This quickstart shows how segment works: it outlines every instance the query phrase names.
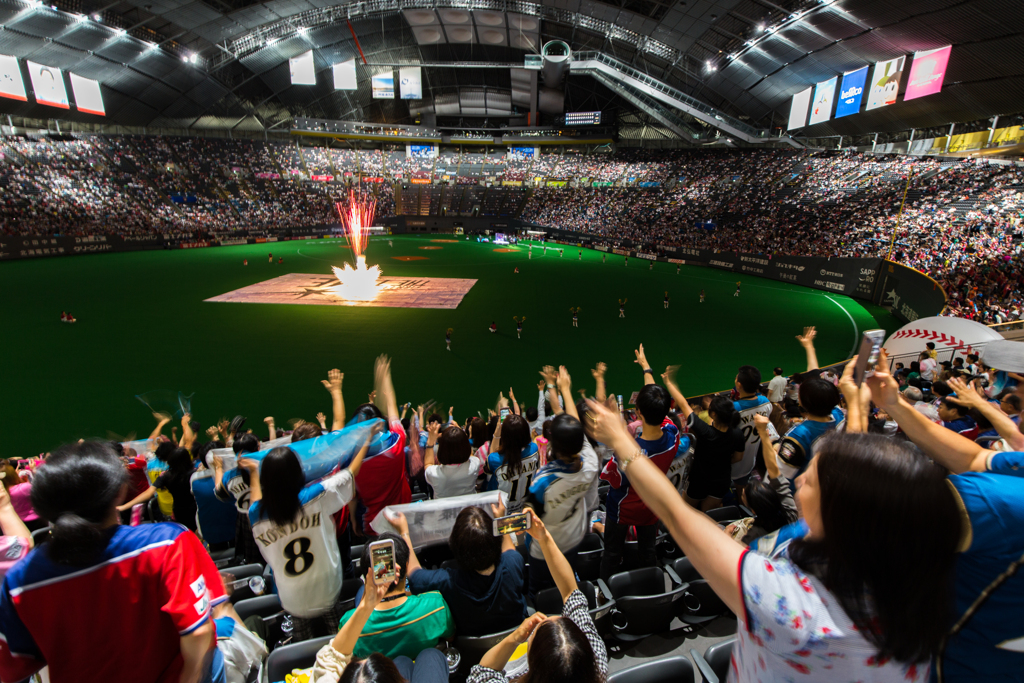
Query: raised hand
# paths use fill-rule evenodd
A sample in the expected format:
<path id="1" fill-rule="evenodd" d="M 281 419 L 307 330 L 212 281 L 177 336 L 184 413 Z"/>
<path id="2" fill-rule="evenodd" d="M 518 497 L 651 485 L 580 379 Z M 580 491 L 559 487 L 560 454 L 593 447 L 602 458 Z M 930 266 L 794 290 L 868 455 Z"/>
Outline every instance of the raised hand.
<path id="1" fill-rule="evenodd" d="M 327 380 L 321 380 L 322 385 L 330 392 L 341 391 L 344 374 L 337 369 L 333 369 L 329 371 Z"/>
<path id="2" fill-rule="evenodd" d="M 268 425 L 274 422 L 274 418 L 272 416 L 268 416 L 263 419 L 264 423 L 268 424 Z"/>
<path id="3" fill-rule="evenodd" d="M 556 371 L 554 367 L 550 365 L 545 365 L 539 373 L 544 379 L 546 384 L 554 385 L 556 380 L 557 376 Z"/>
<path id="4" fill-rule="evenodd" d="M 181 424 L 183 429 L 187 427 L 190 424 L 192 417 L 190 413 L 185 413 L 181 419 Z"/>
<path id="5" fill-rule="evenodd" d="M 661 374 L 662 379 L 666 385 L 676 385 L 675 378 L 677 372 L 680 366 L 678 365 L 671 365 L 667 366 L 665 372 Z"/>
<path id="6" fill-rule="evenodd" d="M 565 366 L 559 366 L 557 380 L 557 384 L 560 390 L 564 392 L 571 389 L 571 378 Z"/>
<path id="7" fill-rule="evenodd" d="M 952 395 L 948 396 L 948 400 L 970 408 L 975 408 L 983 404 L 985 400 L 976 390 L 973 386 L 969 385 L 959 378 L 952 378 L 946 382 L 955 393 L 955 396 Z"/>
<path id="8" fill-rule="evenodd" d="M 326 428 L 326 417 L 323 412 L 318 412 L 315 417 L 317 421 L 321 426 L 322 430 Z"/>
<path id="9" fill-rule="evenodd" d="M 607 369 L 606 363 L 599 362 L 594 369 L 591 370 L 592 375 L 595 380 L 599 379 L 604 377 Z"/>
<path id="10" fill-rule="evenodd" d="M 799 343 L 804 346 L 812 345 L 816 335 L 816 330 L 814 326 L 804 327 L 803 335 L 797 335 L 796 338 Z"/>
<path id="11" fill-rule="evenodd" d="M 758 432 L 767 431 L 770 421 L 768 417 L 764 415 L 759 414 L 755 414 L 754 418 L 755 428 Z"/>
<path id="12" fill-rule="evenodd" d="M 549 617 L 539 612 L 535 612 L 522 622 L 516 629 L 512 635 L 513 640 L 518 644 L 522 644 L 527 642 L 534 630 Z"/>
<path id="13" fill-rule="evenodd" d="M 360 605 L 364 609 L 372 612 L 381 602 L 390 587 L 387 584 L 379 585 L 374 582 L 373 567 L 369 567 L 367 571 L 364 590 Z"/>
<path id="14" fill-rule="evenodd" d="M 636 358 L 634 362 L 640 365 L 642 369 L 646 369 L 650 367 L 645 355 L 643 344 L 639 344 L 639 349 L 635 350 L 635 354 Z"/>
<path id="15" fill-rule="evenodd" d="M 887 354 L 883 349 L 879 355 L 878 364 L 872 377 L 866 378 L 865 383 L 870 389 L 872 401 L 880 408 L 890 408 L 899 405 L 900 396 L 898 383 L 889 372 Z"/>

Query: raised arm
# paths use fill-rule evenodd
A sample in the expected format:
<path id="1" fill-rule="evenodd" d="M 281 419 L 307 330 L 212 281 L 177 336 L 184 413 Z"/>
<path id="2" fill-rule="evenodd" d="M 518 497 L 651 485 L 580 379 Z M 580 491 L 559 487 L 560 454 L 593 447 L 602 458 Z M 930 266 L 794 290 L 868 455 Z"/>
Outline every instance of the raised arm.
<path id="1" fill-rule="evenodd" d="M 578 588 L 573 570 L 564 555 L 554 541 L 540 517 L 532 508 L 526 508 L 531 516 L 531 527 L 528 531 L 534 542 L 538 543 L 552 577 L 559 591 L 564 602 L 572 592 Z"/>
<path id="2" fill-rule="evenodd" d="M 14 536 L 27 540 L 30 548 L 34 546 L 34 542 L 30 531 L 18 515 L 13 506 L 7 488 L 0 483 L 0 529 L 5 536 Z"/>
<path id="3" fill-rule="evenodd" d="M 596 400 L 603 403 L 607 398 L 605 378 L 607 367 L 605 363 L 599 362 L 591 372 L 596 384 L 595 395 Z"/>
<path id="4" fill-rule="evenodd" d="M 565 366 L 559 366 L 559 370 L 557 380 L 557 385 L 563 399 L 565 412 L 578 420 L 579 416 L 576 407 L 572 394 L 571 378 L 566 370 Z"/>
<path id="5" fill-rule="evenodd" d="M 676 403 L 681 418 L 684 422 L 688 420 L 693 411 L 686 398 L 682 393 L 675 381 L 675 376 L 679 366 L 667 366 L 666 371 L 661 375 L 669 394 Z"/>
<path id="6" fill-rule="evenodd" d="M 272 440 L 276 438 L 276 427 L 274 418 L 272 416 L 264 417 L 264 423 L 268 425 L 269 440 Z"/>
<path id="7" fill-rule="evenodd" d="M 868 429 L 871 397 L 869 388 L 864 384 L 858 387 L 853 376 L 858 356 L 854 356 L 847 364 L 840 379 L 839 386 L 847 405 L 846 432 L 851 433 L 866 433 Z"/>
<path id="8" fill-rule="evenodd" d="M 332 408 L 333 414 L 332 431 L 343 429 L 345 425 L 345 409 L 342 391 L 343 374 L 337 369 L 333 369 L 329 371 L 327 380 L 321 380 L 322 385 L 327 389 L 332 398 Z M 398 415 L 397 406 L 393 414 Z"/>
<path id="9" fill-rule="evenodd" d="M 390 360 L 385 354 L 378 357 L 375 368 L 375 385 L 378 396 L 378 401 L 384 404 L 385 412 L 389 423 L 396 422 L 399 414 L 391 372 L 390 365 Z"/>
<path id="10" fill-rule="evenodd" d="M 409 559 L 407 563 L 406 576 L 410 575 L 422 568 L 414 549 L 409 532 L 408 520 L 403 513 L 385 513 L 385 518 L 398 532 L 408 547 L 409 551 Z"/>
<path id="11" fill-rule="evenodd" d="M 797 335 L 796 338 L 804 348 L 807 360 L 807 371 L 818 369 L 819 366 L 813 342 L 816 336 L 816 331 L 814 326 L 805 327 L 802 335 Z"/>
<path id="12" fill-rule="evenodd" d="M 644 374 L 644 384 L 655 384 L 654 374 L 645 356 L 643 344 L 639 344 L 639 349 L 635 350 L 635 354 L 636 358 L 634 362 L 640 365 Z"/>
<path id="13" fill-rule="evenodd" d="M 148 438 L 153 439 L 159 438 L 161 436 L 163 428 L 171 421 L 171 417 L 168 415 L 160 413 L 153 413 L 153 417 L 157 420 L 157 425 Z"/>
<path id="14" fill-rule="evenodd" d="M 546 388 L 546 382 L 543 378 L 537 385 L 539 394 L 538 395 L 538 403 L 537 407 L 538 417 L 538 424 L 542 425 L 547 418 L 545 403 L 547 401 Z"/>
<path id="15" fill-rule="evenodd" d="M 1016 423 L 998 407 L 987 400 L 973 387 L 967 384 L 958 378 L 950 379 L 947 383 L 955 393 L 955 397 L 950 395 L 949 400 L 976 410 L 990 422 L 1000 436 L 1007 441 L 1013 451 L 1024 451 L 1024 437 L 1021 433 Z"/>
<path id="16" fill-rule="evenodd" d="M 249 472 L 250 485 L 249 500 L 250 505 L 262 499 L 262 492 L 259 474 L 259 463 L 255 460 L 250 458 L 240 457 L 238 460 L 238 466 L 245 469 Z"/>
<path id="17" fill-rule="evenodd" d="M 513 411 L 516 415 L 520 415 L 521 413 L 519 404 L 515 398 L 513 389 L 510 387 L 509 399 L 512 405 Z"/>
<path id="18" fill-rule="evenodd" d="M 428 437 L 423 456 L 423 462 L 424 468 L 432 466 L 436 464 L 436 460 L 434 448 L 439 436 L 441 425 L 435 422 L 428 425 Z"/>
<path id="19" fill-rule="evenodd" d="M 627 473 L 631 484 L 647 505 L 666 526 L 686 556 L 691 559 L 694 567 L 732 611 L 742 618 L 744 614 L 737 569 L 744 547 L 735 542 L 709 517 L 684 502 L 673 485 L 651 460 L 643 456 L 619 415 L 600 404 L 590 401 L 589 409 L 596 438 L 613 449 L 621 470 Z"/>
<path id="20" fill-rule="evenodd" d="M 189 413 L 185 413 L 181 420 L 181 424 L 183 431 L 182 437 L 179 443 L 180 447 L 190 450 L 195 442 L 196 436 L 191 427 L 191 416 Z"/>
<path id="21" fill-rule="evenodd" d="M 951 430 L 933 422 L 916 410 L 900 395 L 897 381 L 889 374 L 887 357 L 884 351 L 880 354 L 878 366 L 873 376 L 865 380 L 870 388 L 873 401 L 895 420 L 908 438 L 933 460 L 955 474 L 971 471 L 986 471 L 988 459 L 995 452 L 984 448 Z"/>
<path id="22" fill-rule="evenodd" d="M 755 414 L 754 419 L 755 427 L 761 440 L 762 453 L 768 478 L 773 481 L 777 480 L 780 474 L 775 447 L 771 440 L 769 431 L 770 419 L 765 415 Z"/>
<path id="23" fill-rule="evenodd" d="M 355 645 L 362 632 L 363 628 L 376 607 L 387 592 L 388 585 L 377 585 L 373 579 L 373 568 L 369 567 L 365 579 L 365 587 L 361 601 L 355 610 L 351 618 L 344 624 L 331 642 L 332 648 L 340 654 L 347 657 L 351 655 Z"/>

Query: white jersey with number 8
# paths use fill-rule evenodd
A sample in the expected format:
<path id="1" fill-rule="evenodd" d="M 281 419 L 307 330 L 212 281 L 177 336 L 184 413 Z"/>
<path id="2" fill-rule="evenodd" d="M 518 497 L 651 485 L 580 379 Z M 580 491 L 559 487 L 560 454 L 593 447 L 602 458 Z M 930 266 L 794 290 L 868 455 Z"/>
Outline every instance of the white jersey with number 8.
<path id="1" fill-rule="evenodd" d="M 282 606 L 288 613 L 301 618 L 312 618 L 334 606 L 340 592 L 343 578 L 340 552 L 337 541 L 335 524 L 330 516 L 343 508 L 354 496 L 354 482 L 349 470 L 343 470 L 319 482 L 308 485 L 300 492 L 301 511 L 290 524 L 281 527 L 268 519 L 262 500 L 252 503 L 248 512 L 254 536 L 261 553 L 272 569 Z"/>

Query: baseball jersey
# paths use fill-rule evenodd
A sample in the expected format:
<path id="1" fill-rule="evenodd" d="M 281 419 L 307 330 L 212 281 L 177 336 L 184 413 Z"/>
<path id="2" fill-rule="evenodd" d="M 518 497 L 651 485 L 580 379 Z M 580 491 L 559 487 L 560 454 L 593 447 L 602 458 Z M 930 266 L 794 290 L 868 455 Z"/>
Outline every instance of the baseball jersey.
<path id="1" fill-rule="evenodd" d="M 688 483 L 689 471 L 693 461 L 694 447 L 694 442 L 689 435 L 680 435 L 680 441 L 677 449 L 676 456 L 673 460 L 666 474 L 672 484 L 677 490 L 681 494 L 685 493 Z"/>
<path id="2" fill-rule="evenodd" d="M 58 564 L 48 557 L 48 543 L 38 547 L 7 573 L 0 595 L 0 676 L 5 681 L 22 680 L 47 665 L 52 683 L 108 683 L 112 681 L 178 682 L 183 663 L 179 638 L 195 631 L 209 620 L 212 606 L 227 600 L 216 566 L 196 536 L 176 523 L 158 523 L 134 527 L 116 526 L 103 552 L 87 567 Z M 215 648 L 215 637 L 211 631 L 210 648 Z"/>
<path id="3" fill-rule="evenodd" d="M 754 417 L 759 414 L 768 417 L 772 411 L 772 405 L 766 396 L 757 395 L 753 397 L 735 400 L 733 405 L 740 414 L 740 428 L 745 442 L 743 458 L 738 462 L 733 463 L 731 467 L 731 479 L 737 479 L 747 476 L 753 470 L 757 456 L 761 451 L 761 441 L 754 422 Z M 768 431 L 773 443 L 778 440 L 779 435 L 774 426 L 769 422 Z"/>
<path id="4" fill-rule="evenodd" d="M 405 455 L 406 433 L 399 420 L 395 420 L 388 425 L 390 431 L 382 432 L 375 437 L 361 466 L 355 481 L 355 485 L 362 503 L 366 509 L 363 515 L 363 530 L 369 537 L 378 535 L 370 526 L 374 518 L 387 506 L 411 503 L 411 491 L 408 481 Z"/>
<path id="5" fill-rule="evenodd" d="M 330 516 L 342 509 L 354 496 L 354 486 L 352 474 L 345 469 L 319 482 L 307 485 L 299 494 L 301 510 L 294 521 L 284 526 L 277 525 L 267 517 L 263 500 L 251 504 L 248 513 L 254 537 L 262 555 L 274 572 L 275 581 L 282 606 L 290 614 L 304 618 L 316 617 L 333 606 L 341 590 L 343 569 L 333 521 Z"/>
<path id="6" fill-rule="evenodd" d="M 215 488 L 215 495 L 221 500 L 233 502 L 238 513 L 246 514 L 249 508 L 250 498 L 250 484 L 242 476 L 242 468 L 234 467 L 222 473 L 222 488 Z M 241 454 L 242 458 L 249 454 Z"/>
<path id="7" fill-rule="evenodd" d="M 813 457 L 813 447 L 816 441 L 826 434 L 845 422 L 845 414 L 838 408 L 834 408 L 829 422 L 821 422 L 810 420 L 805 420 L 791 428 L 786 434 L 778 451 L 778 463 L 780 472 L 793 482 L 802 474 Z"/>
<path id="8" fill-rule="evenodd" d="M 631 486 L 626 474 L 620 470 L 616 459 L 612 458 L 606 465 L 601 473 L 600 478 L 609 482 L 611 487 L 606 498 L 607 522 L 631 525 L 652 525 L 658 522 L 657 516 L 650 510 Z M 676 456 L 679 444 L 679 432 L 674 422 L 666 417 L 661 426 L 663 434 L 658 440 L 650 441 L 637 437 L 636 441 L 642 452 L 649 459 L 663 472 L 667 472 Z"/>
<path id="9" fill-rule="evenodd" d="M 488 491 L 499 490 L 507 494 L 506 510 L 509 515 L 521 511 L 523 503 L 531 486 L 531 482 L 539 468 L 539 455 L 537 445 L 531 442 L 522 452 L 520 465 L 516 468 L 511 468 L 504 463 L 502 455 L 496 452 L 490 453 L 485 461 L 484 470 L 488 475 L 487 486 Z"/>
<path id="10" fill-rule="evenodd" d="M 986 472 L 967 472 L 949 477 L 961 500 L 967 518 L 969 546 L 958 555 L 956 570 L 954 618 L 959 618 L 987 587 L 1015 561 L 1019 559 L 1024 542 L 1024 488 L 1019 477 L 1024 469 L 1024 452 L 1003 452 L 990 457 Z M 1012 680 L 1017 680 L 1024 669 L 1024 624 L 1020 617 L 1024 610 L 1024 573 L 1019 571 L 996 589 L 957 635 L 949 640 L 943 665 L 948 680 Z"/>
<path id="11" fill-rule="evenodd" d="M 559 549 L 566 552 L 580 544 L 588 530 L 589 512 L 585 503 L 587 494 L 595 483 L 600 467 L 597 455 L 588 439 L 584 439 L 584 445 L 580 452 L 580 470 L 572 472 L 573 465 L 560 460 L 552 460 L 539 470 L 529 486 L 528 494 L 523 502 L 528 503 L 541 518 Z M 532 543 L 530 547 L 531 558 L 544 559 L 538 543 Z"/>

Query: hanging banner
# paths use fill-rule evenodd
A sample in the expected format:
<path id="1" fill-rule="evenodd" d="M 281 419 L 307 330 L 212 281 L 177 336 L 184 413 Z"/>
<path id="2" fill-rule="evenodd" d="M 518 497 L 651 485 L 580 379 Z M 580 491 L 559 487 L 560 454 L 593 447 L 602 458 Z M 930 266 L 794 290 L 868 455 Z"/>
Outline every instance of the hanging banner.
<path id="1" fill-rule="evenodd" d="M 372 99 L 394 99 L 395 94 L 394 87 L 394 76 L 392 71 L 388 73 L 372 76 L 371 81 Z"/>
<path id="2" fill-rule="evenodd" d="M 947 46 L 937 49 L 915 53 L 904 98 L 904 102 L 910 100 L 940 92 L 941 90 L 952 46 Z"/>
<path id="3" fill-rule="evenodd" d="M 896 102 L 897 96 L 906 58 L 902 56 L 888 61 L 876 63 L 869 86 L 868 100 L 865 110 L 870 110 L 890 105 Z"/>
<path id="4" fill-rule="evenodd" d="M 840 88 L 840 93 L 835 115 L 836 119 L 859 112 L 869 67 L 867 66 L 844 74 Z"/>
<path id="5" fill-rule="evenodd" d="M 810 125 L 823 122 L 830 119 L 832 113 L 837 77 L 835 77 L 816 84 L 809 121 Z"/>
<path id="6" fill-rule="evenodd" d="M 421 67 L 401 67 L 399 71 L 400 99 L 406 100 L 413 99 L 422 99 L 422 90 Z"/>

